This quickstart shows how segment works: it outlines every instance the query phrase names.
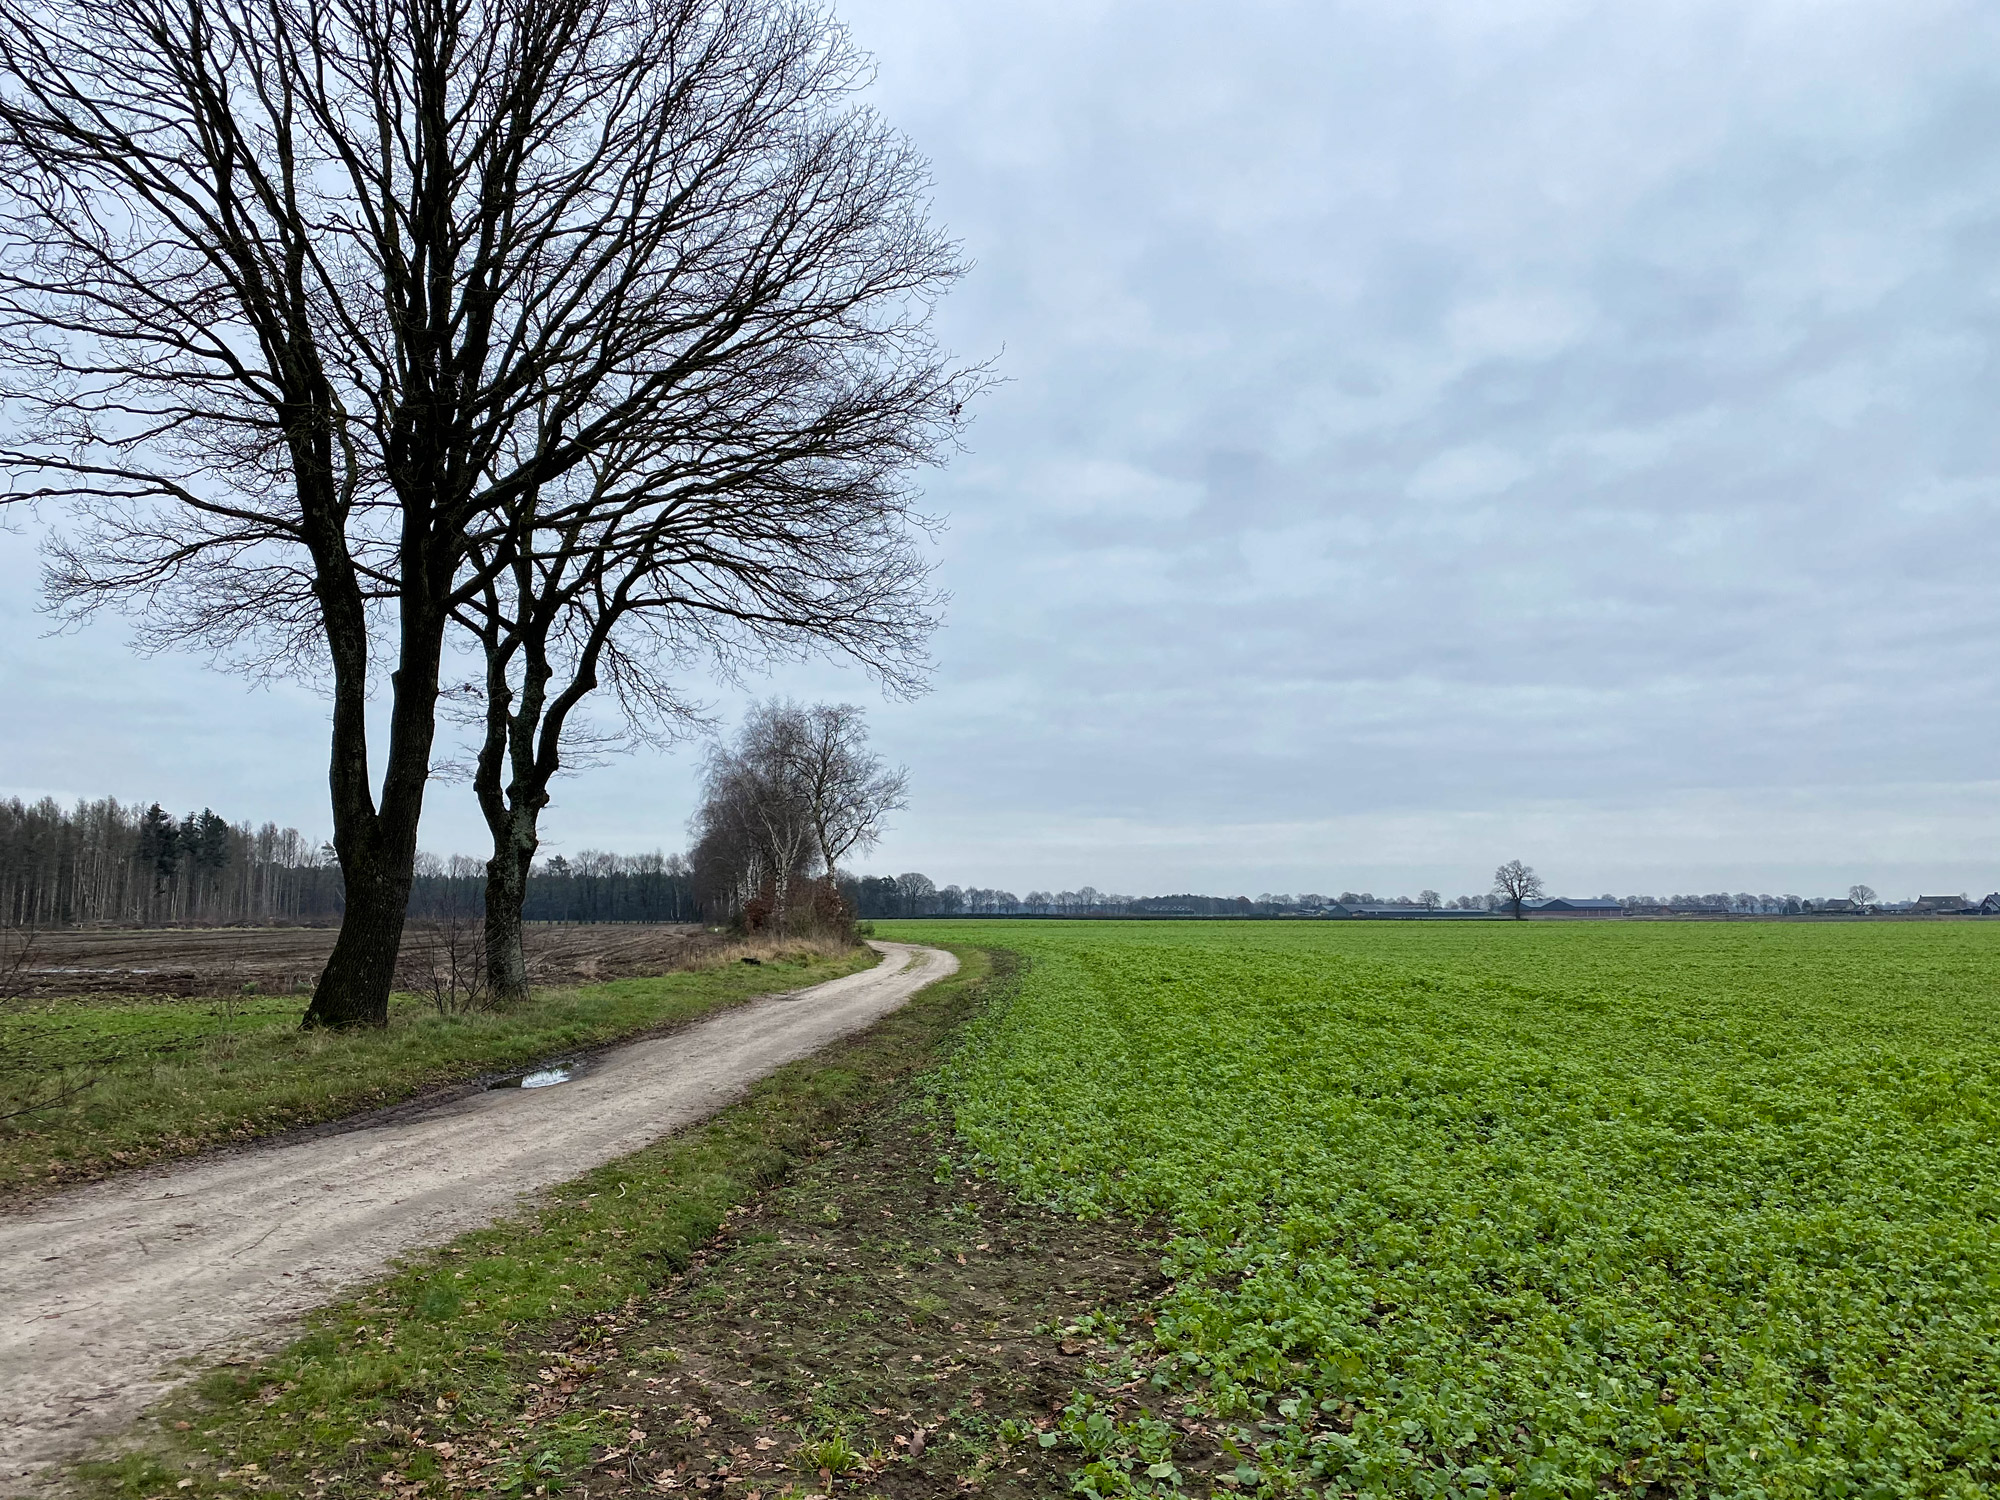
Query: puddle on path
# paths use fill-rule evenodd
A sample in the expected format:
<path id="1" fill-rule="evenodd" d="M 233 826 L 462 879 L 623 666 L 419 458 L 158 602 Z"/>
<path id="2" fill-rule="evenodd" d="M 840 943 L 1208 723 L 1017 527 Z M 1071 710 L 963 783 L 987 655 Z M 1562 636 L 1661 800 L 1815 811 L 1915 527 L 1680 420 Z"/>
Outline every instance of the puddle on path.
<path id="1" fill-rule="evenodd" d="M 512 1075 L 492 1080 L 485 1086 L 490 1089 L 505 1088 L 520 1088 L 529 1089 L 547 1087 L 570 1081 L 573 1075 L 573 1068 L 565 1063 L 525 1073 Z"/>

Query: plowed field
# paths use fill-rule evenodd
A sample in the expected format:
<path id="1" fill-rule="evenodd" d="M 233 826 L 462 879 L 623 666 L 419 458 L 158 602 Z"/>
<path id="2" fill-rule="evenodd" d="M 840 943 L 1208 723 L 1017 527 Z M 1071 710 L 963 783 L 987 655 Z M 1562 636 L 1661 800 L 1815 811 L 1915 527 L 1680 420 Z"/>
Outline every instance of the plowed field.
<path id="1" fill-rule="evenodd" d="M 101 994 L 191 997 L 242 993 L 248 986 L 267 994 L 308 990 L 335 943 L 336 928 L 267 928 L 222 929 L 74 930 L 5 934 L 0 947 L 0 994 L 32 998 Z M 531 925 L 527 938 L 531 969 L 538 984 L 582 983 L 666 972 L 681 966 L 705 937 L 700 927 L 668 924 Z M 436 924 L 411 922 L 401 952 L 406 984 L 418 988 L 444 938 Z M 477 931 L 458 933 L 460 945 L 477 944 Z M 24 961 L 13 963 L 23 940 L 30 944 Z"/>

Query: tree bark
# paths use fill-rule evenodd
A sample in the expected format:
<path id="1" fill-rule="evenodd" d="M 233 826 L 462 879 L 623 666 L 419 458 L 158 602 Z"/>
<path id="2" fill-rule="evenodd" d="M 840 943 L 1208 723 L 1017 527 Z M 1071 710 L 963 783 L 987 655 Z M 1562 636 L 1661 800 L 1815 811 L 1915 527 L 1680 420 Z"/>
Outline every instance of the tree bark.
<path id="1" fill-rule="evenodd" d="M 343 1029 L 387 1025 L 388 997 L 392 991 L 410 890 L 409 878 L 397 879 L 385 861 L 341 859 L 346 886 L 345 912 L 337 942 L 317 985 L 302 1025 L 307 1029 Z"/>
<path id="2" fill-rule="evenodd" d="M 491 623 L 483 633 L 487 670 L 485 732 L 474 777 L 475 792 L 494 843 L 485 886 L 485 936 L 488 979 L 497 1003 L 524 1001 L 529 995 L 522 913 L 533 858 L 539 847 L 538 819 L 550 800 L 548 788 L 561 765 L 561 737 L 573 708 L 597 685 L 595 670 L 607 626 L 592 630 L 570 684 L 551 700 L 547 689 L 556 672 L 549 658 L 548 639 L 556 615 L 550 601 L 539 601 L 542 609 L 527 616 L 515 632 L 505 636 Z M 518 693 L 509 680 L 508 669 L 517 653 L 522 659 L 522 682 Z"/>
<path id="3" fill-rule="evenodd" d="M 496 1000 L 503 1004 L 525 999 L 529 992 L 523 933 L 523 908 L 527 881 L 536 841 L 531 819 L 524 848 L 518 844 L 497 852 L 487 865 L 484 924 L 484 936 L 488 983 Z"/>
<path id="4" fill-rule="evenodd" d="M 307 1029 L 385 1026 L 413 879 L 418 831 L 434 736 L 445 619 L 422 585 L 430 580 L 425 537 L 411 537 L 404 547 L 407 583 L 399 601 L 401 636 L 399 665 L 392 675 L 392 702 L 382 798 L 378 808 L 371 785 L 366 718 L 368 643 L 365 609 L 351 570 L 321 587 L 322 618 L 331 650 L 334 700 L 330 776 L 335 849 L 343 877 L 345 908 L 341 931 L 301 1024 Z"/>

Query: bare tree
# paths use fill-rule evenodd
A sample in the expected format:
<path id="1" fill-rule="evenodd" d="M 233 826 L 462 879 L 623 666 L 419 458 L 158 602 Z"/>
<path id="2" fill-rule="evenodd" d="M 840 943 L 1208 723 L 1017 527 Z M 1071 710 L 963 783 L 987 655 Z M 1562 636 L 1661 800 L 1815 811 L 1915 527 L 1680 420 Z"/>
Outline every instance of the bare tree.
<path id="1" fill-rule="evenodd" d="M 478 861 L 456 854 L 447 861 L 420 851 L 416 866 L 419 876 L 437 876 L 437 899 L 428 914 L 419 921 L 415 942 L 406 944 L 404 959 L 405 982 L 429 997 L 438 1014 L 445 1017 L 491 1009 L 497 1000 L 490 982 L 479 937 L 480 921 L 464 891 L 479 872 Z"/>
<path id="2" fill-rule="evenodd" d="M 820 861 L 828 877 L 837 881 L 840 862 L 856 849 L 871 847 L 878 841 L 888 814 L 907 808 L 908 768 L 891 768 L 867 747 L 867 732 L 861 708 L 847 704 L 820 704 L 796 711 L 803 731 L 796 739 L 801 760 L 798 769 L 814 827 Z"/>
<path id="3" fill-rule="evenodd" d="M 16 998 L 24 992 L 27 973 L 34 957 L 37 933 L 32 925 L 0 925 L 0 1001 Z"/>
<path id="4" fill-rule="evenodd" d="M 918 689 L 937 606 L 913 540 L 928 522 L 911 511 L 910 469 L 940 454 L 983 374 L 946 369 L 927 336 L 925 302 L 958 273 L 948 245 L 923 226 L 919 167 L 905 147 L 842 112 L 806 123 L 832 140 L 827 150 L 779 162 L 790 173 L 824 174 L 838 166 L 837 183 L 772 197 L 765 210 L 789 215 L 793 198 L 809 195 L 836 224 L 813 236 L 785 227 L 747 236 L 744 255 L 770 256 L 804 239 L 767 277 L 773 285 L 763 337 L 707 371 L 704 399 L 661 403 L 654 422 L 571 476 L 569 492 L 521 510 L 494 549 L 506 555 L 458 612 L 483 651 L 482 738 L 474 784 L 494 842 L 486 901 L 488 962 L 502 996 L 520 993 L 520 912 L 543 806 L 590 693 L 609 686 L 629 738 L 666 738 L 696 721 L 674 684 L 674 671 L 698 658 L 728 671 L 775 656 L 832 650 L 862 663 L 895 693 Z M 740 310 L 721 302 L 689 315 L 733 320 Z"/>
<path id="5" fill-rule="evenodd" d="M 155 643 L 198 645 L 260 670 L 312 670 L 330 686 L 333 836 L 346 890 L 346 922 L 305 1017 L 309 1026 L 383 1022 L 407 905 L 449 621 L 508 563 L 519 510 L 562 494 L 537 524 L 563 526 L 572 472 L 661 424 L 660 411 L 727 396 L 710 377 L 749 347 L 770 367 L 787 359 L 780 321 L 759 316 L 784 294 L 784 272 L 850 223 L 822 210 L 844 184 L 843 143 L 893 141 L 865 112 L 845 135 L 803 129 L 816 99 L 829 105 L 862 76 L 845 36 L 814 12 L 773 0 L 265 0 L 0 0 L 0 336 L 15 432 L 0 456 L 15 497 L 69 502 L 80 523 L 51 565 L 56 606 L 83 613 L 113 602 L 145 611 Z M 365 709 L 384 667 L 389 695 L 377 795 Z M 736 144 L 774 136 L 827 169 L 786 173 L 776 155 Z"/>
<path id="6" fill-rule="evenodd" d="M 1515 920 L 1523 919 L 1525 902 L 1543 895 L 1543 883 L 1535 871 L 1516 858 L 1498 867 L 1494 875 L 1493 894 L 1502 898 L 1511 907 Z"/>
<path id="7" fill-rule="evenodd" d="M 829 893 L 837 888 L 839 861 L 855 849 L 874 844 L 889 813 L 906 805 L 907 770 L 890 768 L 867 748 L 863 711 L 850 704 L 803 707 L 788 700 L 755 705 L 732 746 L 715 746 L 704 770 L 703 803 L 695 825 L 698 877 L 710 899 L 740 913 L 753 899 L 769 901 L 771 919 L 782 927 L 793 922 L 797 890 L 811 875 L 824 874 L 818 888 Z"/>
<path id="8" fill-rule="evenodd" d="M 702 803 L 694 819 L 696 878 L 706 900 L 740 918 L 754 903 L 768 904 L 768 919 L 781 929 L 792 921 L 794 893 L 818 868 L 817 834 L 806 790 L 798 772 L 801 762 L 800 719 L 773 704 L 753 709 L 732 746 L 713 746 L 704 770 Z"/>
<path id="9" fill-rule="evenodd" d="M 1417 899 L 1417 904 L 1427 909 L 1435 910 L 1440 908 L 1443 899 L 1436 890 L 1426 889 L 1419 892 Z"/>
<path id="10" fill-rule="evenodd" d="M 1877 893 L 1870 887 L 1864 884 L 1857 884 L 1850 887 L 1849 898 L 1856 906 L 1869 906 L 1877 900 Z"/>

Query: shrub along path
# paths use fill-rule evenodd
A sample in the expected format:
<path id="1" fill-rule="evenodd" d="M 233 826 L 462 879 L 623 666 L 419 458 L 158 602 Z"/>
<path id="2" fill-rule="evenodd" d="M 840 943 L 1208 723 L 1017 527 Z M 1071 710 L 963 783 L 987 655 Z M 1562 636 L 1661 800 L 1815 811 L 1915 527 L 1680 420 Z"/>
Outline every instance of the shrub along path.
<path id="1" fill-rule="evenodd" d="M 562 1182 L 714 1112 L 763 1075 L 872 1022 L 957 967 L 953 956 L 936 950 L 881 943 L 888 960 L 878 968 L 747 1005 L 665 1037 L 604 1053 L 573 1081 L 551 1089 L 485 1091 L 413 1117 L 76 1191 L 0 1224 L 0 1280 L 11 1315 L 0 1331 L 0 1483 L 12 1487 L 24 1473 L 130 1421 L 159 1391 L 159 1379 L 172 1363 L 220 1345 L 264 1335 L 405 1251 L 442 1241 L 504 1213 L 526 1193 Z"/>

